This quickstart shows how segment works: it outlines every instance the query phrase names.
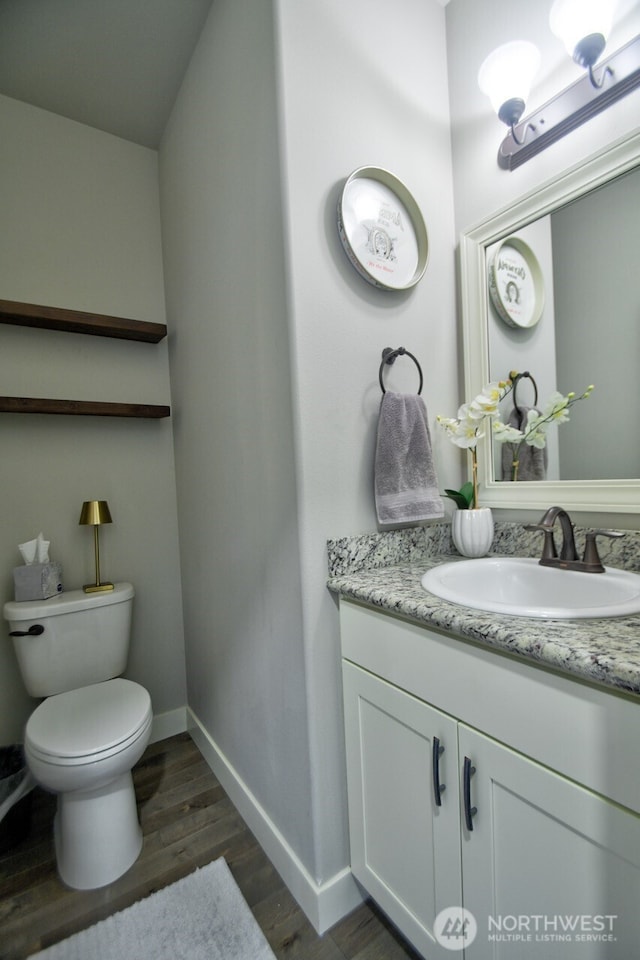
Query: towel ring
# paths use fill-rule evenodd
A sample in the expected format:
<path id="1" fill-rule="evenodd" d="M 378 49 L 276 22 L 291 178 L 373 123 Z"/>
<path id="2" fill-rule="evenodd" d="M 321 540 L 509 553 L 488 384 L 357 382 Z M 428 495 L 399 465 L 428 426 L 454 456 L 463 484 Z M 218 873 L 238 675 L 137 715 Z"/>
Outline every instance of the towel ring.
<path id="1" fill-rule="evenodd" d="M 530 380 L 534 389 L 534 399 L 533 406 L 536 407 L 538 402 L 538 390 L 536 381 L 528 371 L 518 374 L 513 379 L 513 386 L 512 388 L 514 408 L 518 417 L 519 424 L 522 425 L 523 414 L 520 407 L 517 405 L 516 392 L 518 383 L 522 378 L 526 378 Z"/>
<path id="2" fill-rule="evenodd" d="M 398 356 L 406 355 L 413 360 L 418 370 L 419 376 L 419 387 L 417 393 L 420 395 L 423 387 L 423 374 L 419 363 L 416 357 L 402 346 L 394 350 L 388 347 L 382 351 L 382 362 L 379 369 L 379 382 L 383 394 L 386 393 L 383 381 L 383 370 L 386 365 L 392 365 Z"/>

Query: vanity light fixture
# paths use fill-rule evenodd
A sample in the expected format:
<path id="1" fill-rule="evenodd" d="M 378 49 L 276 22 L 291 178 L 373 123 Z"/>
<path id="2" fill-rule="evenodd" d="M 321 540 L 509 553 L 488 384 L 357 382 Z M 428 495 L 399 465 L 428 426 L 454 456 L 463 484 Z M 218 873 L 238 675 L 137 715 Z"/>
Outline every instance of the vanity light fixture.
<path id="1" fill-rule="evenodd" d="M 112 591 L 114 587 L 113 583 L 100 581 L 99 538 L 99 525 L 111 523 L 112 519 L 107 501 L 102 500 L 91 500 L 83 503 L 79 521 L 79 525 L 92 525 L 94 529 L 94 543 L 96 578 L 95 583 L 83 585 L 83 589 L 85 593 L 105 592 Z"/>
<path id="2" fill-rule="evenodd" d="M 573 60 L 586 71 L 578 80 L 563 90 L 541 107 L 522 119 L 526 97 L 512 93 L 499 102 L 499 95 L 491 91 L 491 77 L 497 72 L 496 63 L 510 47 L 521 44 L 506 44 L 495 51 L 484 61 L 478 76 L 479 87 L 489 96 L 500 119 L 511 127 L 498 152 L 498 162 L 501 169 L 513 170 L 632 91 L 640 85 L 640 35 L 634 38 L 610 56 L 600 61 L 612 23 L 616 0 L 555 0 L 550 13 L 550 25 L 552 32 L 562 39 Z M 518 89 L 511 83 L 511 91 Z M 518 114 L 519 103 L 523 108 Z"/>
<path id="3" fill-rule="evenodd" d="M 516 134 L 515 128 L 523 114 L 532 83 L 540 63 L 540 55 L 536 47 L 528 41 L 513 41 L 497 48 L 483 61 L 478 74 L 478 83 L 481 89 L 489 98 L 500 120 L 510 127 L 513 140 L 519 147 L 525 143 L 529 129 L 535 134 L 535 129 L 530 123 L 525 125 L 521 140 Z"/>
<path id="4" fill-rule="evenodd" d="M 549 21 L 551 30 L 564 44 L 569 54 L 578 65 L 588 70 L 590 82 L 596 89 L 601 89 L 608 76 L 613 76 L 610 67 L 605 67 L 599 81 L 592 70 L 605 48 L 608 36 L 612 26 L 616 0 L 555 0 L 550 12 Z"/>

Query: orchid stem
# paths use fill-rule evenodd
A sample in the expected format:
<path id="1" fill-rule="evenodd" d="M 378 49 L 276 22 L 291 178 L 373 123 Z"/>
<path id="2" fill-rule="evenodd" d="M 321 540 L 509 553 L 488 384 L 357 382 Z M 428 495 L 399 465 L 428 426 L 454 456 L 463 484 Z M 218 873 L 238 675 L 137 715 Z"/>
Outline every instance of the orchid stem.
<path id="1" fill-rule="evenodd" d="M 478 505 L 478 491 L 477 468 L 477 452 L 475 448 L 471 449 L 472 461 L 472 472 L 473 494 L 473 501 L 472 508 L 475 509 Z"/>

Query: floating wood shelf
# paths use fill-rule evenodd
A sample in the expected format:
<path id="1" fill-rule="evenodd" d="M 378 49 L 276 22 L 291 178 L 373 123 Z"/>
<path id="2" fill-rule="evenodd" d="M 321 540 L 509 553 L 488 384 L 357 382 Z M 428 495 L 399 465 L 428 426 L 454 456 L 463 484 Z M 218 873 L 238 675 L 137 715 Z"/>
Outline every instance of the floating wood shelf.
<path id="1" fill-rule="evenodd" d="M 161 405 L 65 400 L 15 397 L 0 397 L 0 412 L 5 413 L 82 415 L 83 416 L 103 416 L 156 419 L 170 417 L 170 406 Z"/>
<path id="2" fill-rule="evenodd" d="M 156 343 L 163 339 L 168 332 L 164 324 L 154 323 L 58 308 L 4 300 L 0 300 L 0 323 L 79 333 L 98 336 Z"/>

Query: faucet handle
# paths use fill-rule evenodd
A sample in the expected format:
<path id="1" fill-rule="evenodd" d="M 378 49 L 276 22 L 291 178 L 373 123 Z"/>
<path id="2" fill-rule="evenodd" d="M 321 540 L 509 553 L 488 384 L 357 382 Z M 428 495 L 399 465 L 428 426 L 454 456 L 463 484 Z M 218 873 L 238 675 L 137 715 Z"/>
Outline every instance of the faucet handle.
<path id="1" fill-rule="evenodd" d="M 597 536 L 605 536 L 611 539 L 623 537 L 624 533 L 620 531 L 601 529 L 587 532 L 584 552 L 583 563 L 591 568 L 591 571 L 604 572 L 604 568 L 597 549 L 596 540 Z"/>
<path id="2" fill-rule="evenodd" d="M 553 534 L 553 527 L 543 522 L 533 524 L 528 524 L 524 526 L 524 530 L 535 531 L 542 531 L 544 534 L 544 540 L 541 560 L 556 559 L 558 555 Z"/>

